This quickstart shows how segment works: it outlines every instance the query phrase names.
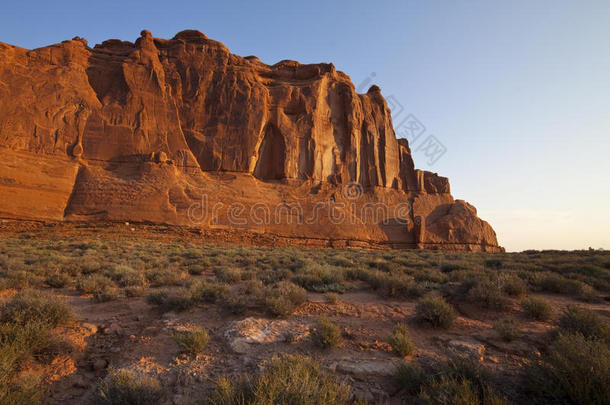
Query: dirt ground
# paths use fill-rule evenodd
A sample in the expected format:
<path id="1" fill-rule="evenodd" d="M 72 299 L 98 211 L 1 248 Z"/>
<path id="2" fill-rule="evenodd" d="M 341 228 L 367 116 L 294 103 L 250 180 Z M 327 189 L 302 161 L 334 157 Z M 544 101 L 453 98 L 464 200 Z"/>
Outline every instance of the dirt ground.
<path id="1" fill-rule="evenodd" d="M 511 391 L 510 380 L 518 384 L 524 359 L 539 356 L 549 339 L 549 334 L 563 308 L 570 304 L 584 304 L 573 298 L 557 294 L 528 292 L 527 296 L 542 298 L 551 304 L 554 310 L 553 320 L 543 322 L 532 321 L 525 317 L 517 301 L 512 302 L 509 310 L 501 313 L 482 309 L 473 302 L 454 302 L 459 317 L 448 330 L 433 329 L 417 322 L 415 318 L 416 299 L 394 299 L 381 297 L 356 283 L 347 293 L 339 294 L 337 302 L 331 304 L 325 294 L 308 292 L 307 299 L 290 317 L 277 319 L 251 308 L 237 315 L 219 303 L 204 303 L 183 312 L 164 312 L 146 302 L 145 297 L 123 297 L 107 302 L 98 302 L 74 288 L 47 289 L 69 304 L 75 312 L 74 321 L 62 328 L 62 334 L 69 337 L 76 349 L 68 356 L 58 356 L 44 371 L 48 388 L 43 400 L 44 404 L 79 404 L 88 403 L 98 382 L 106 375 L 109 367 L 135 369 L 158 377 L 171 392 L 170 404 L 187 404 L 213 390 L 218 378 L 225 375 L 255 374 L 271 357 L 285 353 L 297 353 L 312 357 L 353 386 L 356 393 L 374 403 L 401 404 L 406 397 L 393 381 L 396 365 L 403 359 L 394 354 L 387 339 L 397 322 L 406 322 L 416 349 L 415 354 L 405 359 L 428 363 L 444 361 L 454 353 L 473 355 L 505 381 L 504 394 L 514 398 L 517 394 Z M 0 234 L 4 238 L 28 234 L 40 239 L 61 236 L 118 240 L 134 238 L 131 231 L 122 225 L 109 225 L 97 228 L 62 225 L 51 228 L 34 223 L 29 225 L 4 224 Z M 209 345 L 198 355 L 183 355 L 171 335 L 173 331 L 194 325 L 205 327 L 210 335 Z M 325 350 L 316 347 L 310 337 L 310 328 L 320 316 L 325 316 L 341 328 L 344 341 L 337 349 Z M 202 242 L 200 235 L 178 228 L 153 228 L 145 238 L 163 242 Z M 519 319 L 523 328 L 523 336 L 511 343 L 503 341 L 492 327 L 494 321 L 507 315 Z M 610 320 L 610 305 L 604 300 L 585 305 Z M 5 289 L 0 299 L 8 299 L 16 290 Z M 209 273 L 192 278 L 209 279 Z"/>

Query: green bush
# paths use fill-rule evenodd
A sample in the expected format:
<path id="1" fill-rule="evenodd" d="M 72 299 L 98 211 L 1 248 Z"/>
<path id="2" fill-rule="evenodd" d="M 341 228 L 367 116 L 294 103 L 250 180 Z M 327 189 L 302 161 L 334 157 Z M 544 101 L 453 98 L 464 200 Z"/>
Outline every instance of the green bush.
<path id="1" fill-rule="evenodd" d="M 530 389 L 549 402 L 558 403 L 607 405 L 610 397 L 610 350 L 605 342 L 587 339 L 582 334 L 560 334 L 548 349 L 542 358 L 531 362 L 527 369 L 527 382 Z"/>
<path id="2" fill-rule="evenodd" d="M 342 337 L 341 332 L 338 326 L 337 326 L 328 319 L 323 317 L 322 317 L 317 320 L 316 326 L 313 330 L 311 334 L 314 343 L 322 348 L 327 349 L 333 348 L 338 346 L 342 341 Z"/>
<path id="3" fill-rule="evenodd" d="M 582 334 L 585 338 L 600 339 L 609 339 L 608 327 L 606 321 L 601 318 L 594 312 L 586 308 L 574 305 L 568 305 L 559 319 L 559 332 L 570 334 L 577 333 Z"/>
<path id="4" fill-rule="evenodd" d="M 189 330 L 181 331 L 177 331 L 172 334 L 172 337 L 183 352 L 191 354 L 196 354 L 201 352 L 206 346 L 209 340 L 208 333 L 204 328 L 196 327 Z"/>
<path id="5" fill-rule="evenodd" d="M 403 323 L 400 323 L 395 326 L 393 331 L 391 335 L 389 336 L 388 341 L 394 352 L 400 356 L 403 357 L 410 355 L 415 351 L 415 345 L 411 339 L 407 325 Z"/>
<path id="6" fill-rule="evenodd" d="M 323 369 L 317 362 L 306 357 L 287 355 L 273 360 L 265 367 L 264 371 L 251 382 L 242 378 L 235 382 L 226 378 L 220 379 L 215 392 L 209 399 L 210 405 L 266 405 L 270 404 L 281 405 L 346 405 L 351 403 L 352 392 L 350 387 L 338 381 L 336 377 Z"/>
<path id="7" fill-rule="evenodd" d="M 151 377 L 126 369 L 111 369 L 105 379 L 100 382 L 95 392 L 93 403 L 101 405 L 148 405 L 161 402 L 166 397 L 167 393 L 158 379 Z"/>
<path id="8" fill-rule="evenodd" d="M 439 328 L 449 328 L 457 316 L 451 304 L 447 303 L 442 297 L 427 297 L 420 300 L 417 305 L 415 310 L 417 319 L 422 322 L 428 323 L 434 327 Z"/>
<path id="9" fill-rule="evenodd" d="M 504 341 L 509 342 L 514 341 L 522 335 L 521 326 L 516 320 L 507 318 L 496 321 L 493 324 L 493 328 L 499 335 Z"/>
<path id="10" fill-rule="evenodd" d="M 521 301 L 521 306 L 525 314 L 530 318 L 539 321 L 545 321 L 549 320 L 552 316 L 553 311 L 550 304 L 544 300 L 535 298 L 529 298 Z"/>

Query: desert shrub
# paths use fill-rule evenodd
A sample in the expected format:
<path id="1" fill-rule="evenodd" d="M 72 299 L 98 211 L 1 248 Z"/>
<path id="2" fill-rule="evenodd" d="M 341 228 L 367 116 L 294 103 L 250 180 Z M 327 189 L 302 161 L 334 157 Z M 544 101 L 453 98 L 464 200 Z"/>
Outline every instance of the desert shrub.
<path id="1" fill-rule="evenodd" d="M 163 311 L 177 311 L 179 312 L 187 310 L 197 305 L 199 301 L 197 296 L 188 288 L 181 288 L 173 292 L 163 291 L 156 291 L 149 294 L 146 298 L 146 300 L 149 304 L 158 306 Z"/>
<path id="2" fill-rule="evenodd" d="M 111 369 L 105 379 L 100 382 L 95 392 L 93 403 L 101 405 L 146 405 L 158 403 L 167 395 L 167 393 L 158 379 L 151 377 L 126 369 Z"/>
<path id="3" fill-rule="evenodd" d="M 109 269 L 104 272 L 104 274 L 115 282 L 121 287 L 134 286 L 143 286 L 145 283 L 145 277 L 143 273 L 125 265 L 114 265 Z"/>
<path id="4" fill-rule="evenodd" d="M 351 403 L 352 392 L 349 386 L 338 381 L 336 377 L 323 369 L 317 362 L 306 357 L 287 355 L 273 360 L 265 367 L 264 371 L 251 382 L 243 378 L 235 382 L 226 378 L 220 379 L 215 392 L 209 400 L 210 404 L 215 405 L 241 404 L 246 405 L 265 405 L 269 404 L 284 405 L 345 405 Z"/>
<path id="5" fill-rule="evenodd" d="M 493 323 L 493 328 L 504 341 L 509 342 L 514 341 L 522 335 L 521 326 L 515 319 L 506 318 L 497 321 Z"/>
<path id="6" fill-rule="evenodd" d="M 341 332 L 338 326 L 337 326 L 328 319 L 324 317 L 322 317 L 317 320 L 316 325 L 311 334 L 313 340 L 315 344 L 324 349 L 328 349 L 336 347 L 342 342 L 342 337 Z"/>
<path id="7" fill-rule="evenodd" d="M 257 273 L 257 279 L 261 281 L 267 285 L 275 283 L 286 280 L 294 274 L 288 269 L 266 269 Z"/>
<path id="8" fill-rule="evenodd" d="M 177 331 L 172 334 L 172 337 L 183 352 L 191 354 L 196 354 L 200 352 L 204 349 L 207 344 L 209 340 L 208 333 L 206 329 L 200 327 L 196 327 L 189 330 Z"/>
<path id="9" fill-rule="evenodd" d="M 202 264 L 195 263 L 188 266 L 187 271 L 190 275 L 200 275 L 204 273 L 206 269 Z"/>
<path id="10" fill-rule="evenodd" d="M 90 294 L 97 290 L 103 290 L 103 289 L 115 287 L 115 283 L 109 278 L 103 275 L 99 274 L 93 274 L 82 279 L 77 282 L 77 288 L 83 293 Z"/>
<path id="11" fill-rule="evenodd" d="M 29 324 L 41 324 L 52 328 L 68 320 L 72 314 L 70 307 L 62 301 L 52 295 L 46 294 L 40 291 L 28 290 L 23 290 L 17 294 L 11 299 L 0 306 L 0 322 L 8 324 L 12 324 L 20 326 L 25 326 Z"/>
<path id="12" fill-rule="evenodd" d="M 333 292 L 330 292 L 325 294 L 326 300 L 328 303 L 333 305 L 338 303 L 339 299 L 339 295 L 338 294 Z"/>
<path id="13" fill-rule="evenodd" d="M 459 293 L 466 294 L 470 288 L 471 288 L 480 280 L 489 279 L 490 276 L 488 272 L 478 270 L 474 270 L 460 269 L 461 270 L 456 270 L 449 273 L 449 280 L 455 282 L 462 282 Z"/>
<path id="14" fill-rule="evenodd" d="M 448 279 L 447 275 L 441 272 L 428 269 L 415 271 L 411 274 L 417 282 L 428 282 L 436 284 L 441 284 L 446 283 Z"/>
<path id="15" fill-rule="evenodd" d="M 504 397 L 498 394 L 492 385 L 489 373 L 476 359 L 467 357 L 453 357 L 448 363 L 425 370 L 415 363 L 404 363 L 398 366 L 395 379 L 399 387 L 411 395 L 418 395 L 414 403 L 423 404 L 434 404 L 451 405 L 455 404 L 470 405 L 505 405 L 509 403 Z"/>
<path id="16" fill-rule="evenodd" d="M 100 288 L 93 291 L 93 300 L 99 303 L 111 301 L 117 299 L 119 295 L 119 290 L 115 286 L 107 285 L 109 286 L 104 286 Z"/>
<path id="17" fill-rule="evenodd" d="M 508 277 L 503 280 L 502 287 L 503 292 L 512 297 L 519 297 L 524 296 L 527 291 L 527 286 L 525 282 L 520 278 L 515 276 L 513 277 Z"/>
<path id="18" fill-rule="evenodd" d="M 567 278 L 559 274 L 550 272 L 543 273 L 536 273 L 530 277 L 530 283 L 539 290 L 554 293 L 574 296 L 587 301 L 595 300 L 597 298 L 595 290 L 592 287 L 581 281 Z"/>
<path id="19" fill-rule="evenodd" d="M 417 399 L 425 404 L 454 405 L 452 404 L 471 405 L 479 405 L 479 398 L 471 382 L 467 380 L 454 377 L 442 376 L 436 379 L 432 379 L 428 384 L 424 385 Z"/>
<path id="20" fill-rule="evenodd" d="M 72 314 L 70 308 L 64 303 L 53 296 L 39 291 L 23 290 L 7 301 L 0 305 L 0 403 L 13 404 L 24 404 L 37 403 L 40 399 L 43 391 L 36 378 L 26 374 L 17 379 L 21 363 L 31 356 L 41 359 L 54 355 L 57 339 L 51 333 L 52 329 L 68 321 Z"/>
<path id="21" fill-rule="evenodd" d="M 212 303 L 219 299 L 227 297 L 230 291 L 228 285 L 223 283 L 215 283 L 205 282 L 203 283 L 199 283 L 192 286 L 191 290 L 194 296 L 197 296 L 198 299 L 204 302 Z"/>
<path id="22" fill-rule="evenodd" d="M 521 301 L 521 306 L 524 312 L 529 318 L 540 321 L 545 321 L 550 319 L 552 315 L 552 308 L 550 304 L 544 300 L 535 298 L 529 298 Z"/>
<path id="23" fill-rule="evenodd" d="M 50 287 L 55 288 L 63 288 L 70 284 L 72 282 L 72 278 L 67 274 L 65 273 L 56 273 L 46 278 L 46 282 Z"/>
<path id="24" fill-rule="evenodd" d="M 159 306 L 164 304 L 167 299 L 168 295 L 169 295 L 167 291 L 163 290 L 159 291 L 154 291 L 148 294 L 146 298 L 146 301 L 150 304 Z"/>
<path id="25" fill-rule="evenodd" d="M 41 386 L 39 379 L 31 376 L 21 378 L 17 381 L 13 381 L 5 380 L 0 374 L 0 404 L 21 405 L 28 405 L 37 404 L 41 401 L 44 390 Z M 0 355 L 4 354 L 0 350 Z"/>
<path id="26" fill-rule="evenodd" d="M 236 283 L 242 280 L 242 273 L 239 269 L 235 268 L 223 267 L 216 267 L 213 271 L 217 279 L 222 282 L 232 284 Z"/>
<path id="27" fill-rule="evenodd" d="M 510 300 L 505 296 L 503 291 L 499 282 L 494 280 L 484 280 L 476 283 L 468 292 L 468 299 L 474 302 L 484 308 L 502 311 L 507 309 L 510 304 Z"/>
<path id="28" fill-rule="evenodd" d="M 302 288 L 290 282 L 280 282 L 273 288 L 268 288 L 265 290 L 264 305 L 267 311 L 274 316 L 286 316 L 291 314 L 301 304 L 306 301 L 307 295 L 306 291 Z"/>
<path id="29" fill-rule="evenodd" d="M 215 389 L 211 396 L 201 401 L 202 404 L 219 405 L 248 405 L 254 403 L 253 392 L 252 393 L 253 387 L 249 379 L 242 377 L 233 380 L 223 376 L 218 379 Z"/>
<path id="30" fill-rule="evenodd" d="M 232 313 L 236 315 L 240 315 L 246 312 L 247 309 L 251 306 L 251 302 L 247 297 L 240 295 L 231 295 L 224 300 L 223 305 L 228 310 Z M 274 307 L 270 300 L 269 307 L 267 309 L 269 313 L 274 314 L 274 309 L 278 314 L 281 310 Z M 280 304 L 277 304 L 279 308 Z M 279 314 L 274 316 L 280 316 Z"/>
<path id="31" fill-rule="evenodd" d="M 588 404 L 607 404 L 610 397 L 610 349 L 603 341 L 586 339 L 581 333 L 574 334 L 560 334 L 548 349 L 541 359 L 532 361 L 527 368 L 527 382 L 530 389 L 548 401 L 555 403 Z"/>
<path id="32" fill-rule="evenodd" d="M 255 280 L 250 280 L 244 284 L 239 287 L 239 293 L 245 295 L 253 297 L 255 299 L 260 299 L 265 297 L 267 293 L 268 289 L 274 288 L 272 287 L 266 287 L 262 281 L 257 279 Z"/>
<path id="33" fill-rule="evenodd" d="M 164 268 L 150 271 L 146 273 L 146 278 L 150 283 L 152 287 L 170 286 L 175 285 L 179 285 L 184 278 L 184 273 L 178 269 L 172 268 Z"/>
<path id="34" fill-rule="evenodd" d="M 449 273 L 458 270 L 462 270 L 463 266 L 457 263 L 442 263 L 440 267 L 440 271 L 443 273 Z"/>
<path id="35" fill-rule="evenodd" d="M 295 284 L 299 285 L 309 291 L 322 292 L 334 291 L 335 292 L 342 292 L 347 288 L 341 284 L 344 280 L 343 268 L 326 265 L 322 265 L 315 263 L 309 263 L 294 276 L 293 275 L 292 280 Z"/>
<path id="36" fill-rule="evenodd" d="M 577 333 L 582 334 L 585 338 L 596 339 L 609 339 L 608 324 L 594 312 L 586 308 L 575 305 L 568 305 L 559 319 L 559 332 L 563 333 L 572 334 Z"/>
<path id="37" fill-rule="evenodd" d="M 389 336 L 388 341 L 394 352 L 400 356 L 403 357 L 407 356 L 413 353 L 415 349 L 415 345 L 411 339 L 407 325 L 403 323 L 398 323 L 400 324 L 395 325 L 394 329 L 391 335 Z"/>
<path id="38" fill-rule="evenodd" d="M 395 381 L 398 386 L 410 394 L 416 394 L 420 389 L 426 378 L 425 374 L 421 367 L 417 363 L 411 362 L 403 362 L 397 366 Z"/>
<path id="39" fill-rule="evenodd" d="M 376 271 L 362 271 L 357 277 L 370 285 L 372 289 L 378 291 L 380 295 L 386 297 L 407 298 L 420 297 L 424 292 L 416 282 L 412 276 L 402 273 L 384 273 L 386 272 Z"/>
<path id="40" fill-rule="evenodd" d="M 145 287 L 139 286 L 129 286 L 124 289 L 125 296 L 128 297 L 139 297 L 143 295 L 145 291 Z"/>
<path id="41" fill-rule="evenodd" d="M 415 310 L 417 319 L 422 322 L 428 323 L 434 327 L 441 328 L 449 328 L 457 316 L 451 304 L 447 303 L 442 297 L 427 297 L 420 300 L 417 305 Z"/>
<path id="42" fill-rule="evenodd" d="M 497 259 L 487 259 L 489 260 L 485 260 L 484 264 L 485 268 L 494 269 L 498 269 L 502 267 L 503 263 L 501 260 Z"/>

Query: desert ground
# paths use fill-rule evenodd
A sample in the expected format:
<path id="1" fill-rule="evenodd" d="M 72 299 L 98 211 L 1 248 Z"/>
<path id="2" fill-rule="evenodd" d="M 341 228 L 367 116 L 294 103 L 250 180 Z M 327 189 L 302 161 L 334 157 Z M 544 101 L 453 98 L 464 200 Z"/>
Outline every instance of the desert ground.
<path id="1" fill-rule="evenodd" d="M 0 403 L 7 404 L 208 404 L 401 404 L 610 403 L 610 331 L 610 253 L 597 251 L 527 251 L 519 253 L 464 253 L 416 250 L 311 249 L 277 245 L 262 246 L 201 234 L 197 230 L 169 226 L 122 223 L 71 223 L 3 221 L 0 230 Z"/>

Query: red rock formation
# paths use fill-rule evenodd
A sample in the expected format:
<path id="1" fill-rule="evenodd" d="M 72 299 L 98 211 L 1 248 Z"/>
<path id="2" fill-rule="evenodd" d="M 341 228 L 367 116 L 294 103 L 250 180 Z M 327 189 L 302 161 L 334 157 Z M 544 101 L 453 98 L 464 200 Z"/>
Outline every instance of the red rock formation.
<path id="1" fill-rule="evenodd" d="M 289 59 L 270 66 L 253 57 L 235 56 L 222 44 L 190 29 L 169 40 L 155 38 L 146 30 L 134 43 L 111 39 L 90 49 L 82 37 L 32 51 L 0 43 L 0 199 L 0 216 L 20 218 L 153 221 L 213 228 L 223 227 L 310 242 L 339 241 L 354 244 L 498 251 L 497 241 L 492 227 L 478 218 L 473 207 L 451 197 L 447 178 L 415 169 L 407 140 L 396 140 L 389 109 L 377 85 L 358 95 L 349 77 L 330 64 L 303 65 Z M 423 225 L 415 225 L 415 217 L 423 217 Z M 257 209 L 265 220 L 258 221 Z"/>

